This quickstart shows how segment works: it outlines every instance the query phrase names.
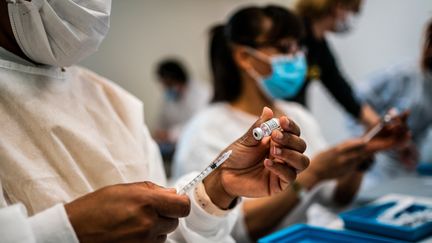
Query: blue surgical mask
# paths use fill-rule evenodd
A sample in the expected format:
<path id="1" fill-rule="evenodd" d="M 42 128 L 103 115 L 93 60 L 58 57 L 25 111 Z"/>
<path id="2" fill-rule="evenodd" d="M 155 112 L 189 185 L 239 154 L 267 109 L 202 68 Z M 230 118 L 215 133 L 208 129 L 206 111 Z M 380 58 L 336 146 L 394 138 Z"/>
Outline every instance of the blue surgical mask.
<path id="1" fill-rule="evenodd" d="M 267 96 L 273 99 L 283 99 L 292 98 L 296 96 L 304 85 L 307 69 L 307 65 L 304 54 L 300 52 L 294 55 L 281 55 L 270 57 L 269 60 L 272 69 L 272 73 L 265 77 L 259 76 L 255 70 L 249 72 L 252 77 L 258 81 L 259 85 Z M 261 59 L 264 54 L 260 53 L 260 55 L 254 55 Z"/>
<path id="2" fill-rule="evenodd" d="M 175 101 L 179 100 L 180 95 L 178 91 L 177 90 L 173 88 L 170 88 L 165 91 L 165 99 L 168 101 L 173 102 L 177 102 Z"/>

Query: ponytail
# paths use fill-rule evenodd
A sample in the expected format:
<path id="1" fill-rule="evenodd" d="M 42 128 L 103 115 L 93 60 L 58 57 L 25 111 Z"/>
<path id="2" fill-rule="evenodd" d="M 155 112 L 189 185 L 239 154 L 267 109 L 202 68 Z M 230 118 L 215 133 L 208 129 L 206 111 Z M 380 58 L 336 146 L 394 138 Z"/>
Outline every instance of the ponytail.
<path id="1" fill-rule="evenodd" d="M 213 80 L 214 94 L 211 102 L 220 102 L 222 101 L 231 102 L 240 96 L 241 88 L 241 80 L 239 71 L 234 61 L 229 43 L 226 37 L 225 25 L 217 25 L 211 29 L 210 48 L 210 61 Z"/>
<path id="2" fill-rule="evenodd" d="M 431 19 L 428 24 L 426 28 L 424 39 L 424 43 L 422 52 L 421 61 L 421 68 L 424 72 L 429 71 L 431 71 L 432 65 L 432 19 Z"/>

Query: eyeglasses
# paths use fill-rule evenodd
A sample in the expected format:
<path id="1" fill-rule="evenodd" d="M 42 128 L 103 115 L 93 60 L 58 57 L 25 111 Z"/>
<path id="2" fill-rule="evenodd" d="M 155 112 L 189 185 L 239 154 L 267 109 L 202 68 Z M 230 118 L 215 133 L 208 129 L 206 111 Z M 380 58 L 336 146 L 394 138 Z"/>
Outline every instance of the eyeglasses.
<path id="1" fill-rule="evenodd" d="M 265 42 L 257 43 L 259 42 L 250 43 L 250 46 L 256 49 L 263 48 L 274 48 L 279 52 L 285 54 L 294 54 L 298 52 L 299 51 L 301 51 L 305 48 L 300 47 L 296 42 L 290 41 L 273 42 L 269 41 L 270 42 Z"/>

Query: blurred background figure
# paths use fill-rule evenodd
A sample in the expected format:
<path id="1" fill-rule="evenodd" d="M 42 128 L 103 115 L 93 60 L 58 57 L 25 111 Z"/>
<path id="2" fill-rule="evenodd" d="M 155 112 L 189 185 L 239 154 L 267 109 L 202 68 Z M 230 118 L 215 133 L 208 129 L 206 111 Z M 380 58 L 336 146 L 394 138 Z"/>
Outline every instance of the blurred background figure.
<path id="1" fill-rule="evenodd" d="M 376 162 L 372 169 L 367 175 L 362 187 L 363 192 L 378 184 L 388 180 L 403 176 L 407 176 L 415 172 L 415 165 L 420 161 L 432 163 L 430 155 L 431 147 L 431 139 L 427 137 L 428 130 L 432 128 L 432 23 L 430 19 L 425 29 L 423 44 L 421 48 L 421 57 L 413 61 L 399 63 L 381 71 L 377 72 L 359 87 L 358 92 L 358 96 L 360 100 L 369 104 L 382 115 L 395 106 L 399 111 L 410 110 L 410 115 L 408 119 L 408 124 L 412 134 L 412 142 L 400 149 L 377 154 L 376 158 Z M 358 126 L 355 134 L 363 131 Z"/>
<path id="2" fill-rule="evenodd" d="M 298 102 L 306 106 L 306 101 L 307 89 L 311 81 L 320 81 L 338 103 L 343 106 L 345 110 L 355 118 L 361 121 L 365 126 L 370 127 L 379 121 L 379 117 L 376 113 L 367 103 L 363 103 L 356 98 L 350 84 L 346 79 L 339 69 L 337 61 L 328 43 L 327 38 L 327 33 L 343 34 L 347 34 L 354 28 L 361 8 L 362 0 L 298 0 L 295 5 L 295 9 L 303 21 L 306 30 L 306 34 L 301 43 L 306 49 L 308 65 L 309 66 L 307 79 L 300 91 L 296 96 L 289 97 L 289 100 Z"/>
<path id="3" fill-rule="evenodd" d="M 153 135 L 159 146 L 163 156 L 164 160 L 168 166 L 174 152 L 176 144 L 184 124 L 198 111 L 208 103 L 210 94 L 209 89 L 204 85 L 190 78 L 189 74 L 183 64 L 178 59 L 167 59 L 162 61 L 158 64 L 156 72 L 158 81 L 163 88 L 164 96 L 163 102 L 159 111 L 158 121 L 155 129 Z"/>

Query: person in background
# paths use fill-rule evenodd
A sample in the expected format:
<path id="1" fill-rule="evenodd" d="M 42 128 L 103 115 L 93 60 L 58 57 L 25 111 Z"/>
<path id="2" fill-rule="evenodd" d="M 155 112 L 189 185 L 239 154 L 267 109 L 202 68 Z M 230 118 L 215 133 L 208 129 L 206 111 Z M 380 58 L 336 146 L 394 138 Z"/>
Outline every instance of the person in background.
<path id="1" fill-rule="evenodd" d="M 339 104 L 353 117 L 358 120 L 367 128 L 376 124 L 379 120 L 379 116 L 367 103 L 363 103 L 357 99 L 350 84 L 341 72 L 332 51 L 329 46 L 326 36 L 329 33 L 342 34 L 346 34 L 354 28 L 355 20 L 360 10 L 362 0 L 298 0 L 295 5 L 295 12 L 302 18 L 305 28 L 305 35 L 301 41 L 301 45 L 306 48 L 306 52 L 308 67 L 308 72 L 306 81 L 300 88 L 299 92 L 286 98 L 287 100 L 297 102 L 307 107 L 306 98 L 307 90 L 311 82 L 317 80 L 321 82 Z"/>
<path id="2" fill-rule="evenodd" d="M 157 127 L 153 133 L 153 137 L 159 145 L 163 156 L 169 160 L 174 151 L 176 143 L 181 132 L 182 128 L 187 121 L 191 117 L 208 103 L 210 98 L 210 93 L 208 88 L 201 83 L 189 78 L 189 75 L 185 67 L 177 59 L 167 59 L 160 62 L 157 67 L 157 77 L 163 88 L 164 92 L 164 99 L 159 114 Z"/>
<path id="3" fill-rule="evenodd" d="M 297 125 L 286 117 L 278 119 L 284 132 L 274 133 L 271 138 L 259 142 L 253 139 L 252 129 L 273 116 L 273 112 L 267 108 L 243 136 L 227 147 L 232 153 L 226 162 L 185 195 L 178 195 L 175 190 L 154 184 L 167 185 L 158 149 L 143 121 L 143 103 L 112 82 L 86 69 L 72 65 L 96 51 L 108 31 L 111 8 L 111 1 L 90 0 L 86 1 L 42 1 L 9 0 L 0 2 L 0 107 L 0 204 L 0 242 L 166 242 L 233 242 L 230 233 L 238 215 L 240 196 L 261 197 L 275 194 L 286 188 L 295 178 L 297 174 L 308 166 L 308 158 L 303 154 L 305 143 L 299 136 L 300 131 Z M 284 154 L 296 154 L 293 158 L 281 156 L 274 160 L 268 155 L 277 148 Z M 193 173 L 182 178 L 177 186 L 182 186 L 198 174 Z"/>
<path id="4" fill-rule="evenodd" d="M 406 133 L 402 123 L 392 128 L 395 132 L 388 136 L 381 135 L 367 144 L 360 138 L 348 140 L 335 146 L 329 146 L 322 135 L 318 123 L 306 109 L 297 103 L 283 101 L 284 97 L 297 92 L 304 80 L 307 68 L 304 54 L 299 48 L 298 42 L 302 33 L 302 22 L 290 11 L 279 6 L 253 7 L 238 9 L 228 20 L 226 24 L 213 28 L 210 44 L 210 59 L 213 77 L 214 93 L 212 104 L 198 114 L 187 124 L 179 141 L 174 160 L 173 172 L 174 177 L 206 167 L 205 158 L 213 157 L 254 120 L 260 116 L 260 110 L 266 106 L 274 110 L 276 116 L 286 115 L 293 118 L 302 129 L 301 137 L 307 142 L 306 154 L 312 158 L 310 167 L 301 173 L 294 184 L 279 194 L 260 199 L 244 200 L 243 213 L 233 233 L 238 242 L 246 241 L 250 238 L 255 240 L 278 227 L 306 221 L 306 210 L 314 203 L 318 202 L 328 206 L 338 206 L 348 204 L 356 193 L 369 162 L 369 158 L 376 151 L 394 146 L 405 139 Z M 276 158 L 283 156 L 294 158 L 298 155 L 277 150 L 271 153 Z"/>
<path id="5" fill-rule="evenodd" d="M 432 24 L 432 20 L 426 25 L 420 60 L 413 62 L 408 62 L 400 63 L 385 70 L 376 73 L 360 86 L 357 91 L 357 95 L 362 102 L 366 102 L 371 105 L 373 109 L 383 115 L 388 110 L 394 107 L 400 111 L 409 110 L 410 114 L 407 122 L 412 134 L 412 142 L 408 145 L 396 151 L 391 151 L 377 154 L 376 159 L 376 163 L 368 173 L 362 186 L 362 191 L 366 191 L 376 185 L 390 179 L 411 174 L 413 171 L 417 162 L 422 158 L 426 162 L 432 162 L 431 158 L 427 158 L 419 154 L 420 148 L 432 142 L 425 139 L 432 126 Z M 356 129 L 349 129 L 356 134 L 361 133 L 363 129 L 362 130 L 358 123 Z M 351 120 L 351 125 L 356 124 Z M 430 147 L 426 149 L 430 151 Z"/>

